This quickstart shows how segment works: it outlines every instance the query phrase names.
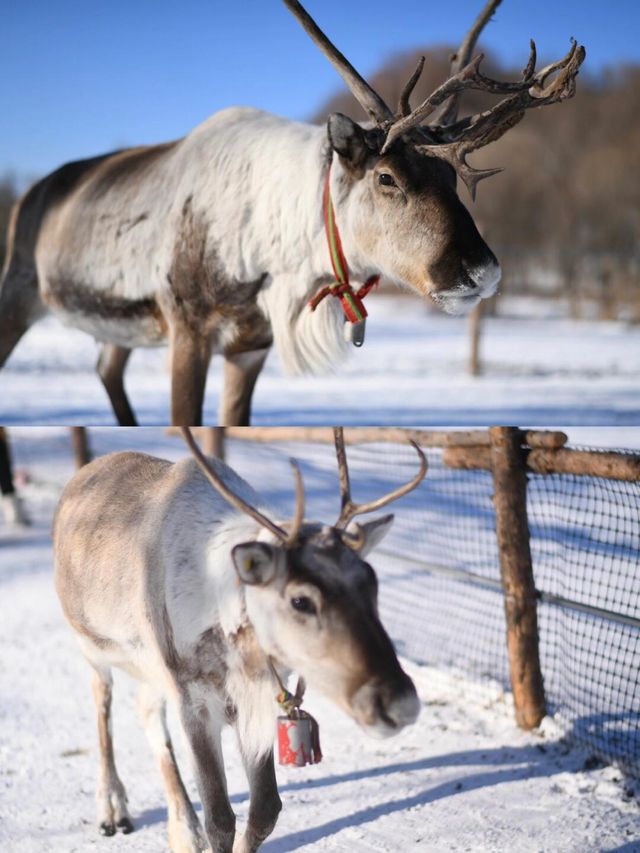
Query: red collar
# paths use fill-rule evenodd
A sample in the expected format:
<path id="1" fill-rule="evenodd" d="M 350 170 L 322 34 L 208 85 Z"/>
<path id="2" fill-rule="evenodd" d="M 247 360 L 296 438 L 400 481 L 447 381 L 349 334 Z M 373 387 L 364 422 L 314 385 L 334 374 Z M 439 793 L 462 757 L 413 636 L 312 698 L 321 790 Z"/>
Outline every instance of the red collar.
<path id="1" fill-rule="evenodd" d="M 335 282 L 322 287 L 309 302 L 311 310 L 315 310 L 322 300 L 329 295 L 339 298 L 346 320 L 352 324 L 364 324 L 367 312 L 362 300 L 379 281 L 380 275 L 371 276 L 356 292 L 350 285 L 348 265 L 343 251 L 330 192 L 330 185 L 331 165 L 327 172 L 323 197 L 323 213 L 325 229 L 331 262 L 335 278 Z M 362 333 L 358 343 L 358 337 L 352 337 L 353 342 L 359 347 L 365 337 Z"/>

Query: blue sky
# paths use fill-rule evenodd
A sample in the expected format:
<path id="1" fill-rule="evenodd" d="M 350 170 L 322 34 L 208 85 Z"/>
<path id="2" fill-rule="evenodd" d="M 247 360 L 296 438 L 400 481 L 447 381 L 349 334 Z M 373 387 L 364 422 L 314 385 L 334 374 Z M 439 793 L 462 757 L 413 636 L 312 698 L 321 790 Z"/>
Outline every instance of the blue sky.
<path id="1" fill-rule="evenodd" d="M 279 0 L 186 0 L 168 3 L 163 0 L 112 0 L 102 3 L 73 0 L 2 0 L 0 39 L 0 172 L 13 171 L 22 180 L 45 172 L 70 159 L 88 156 L 125 145 L 157 142 L 181 136 L 213 112 L 228 105 L 252 105 L 297 119 L 305 119 L 342 83 Z M 572 34 L 587 47 L 587 72 L 596 75 L 602 67 L 620 62 L 639 62 L 640 3 L 634 0 L 535 0 L 505 0 L 485 33 L 484 44 L 505 61 L 522 65 L 527 55 L 529 36 L 536 39 L 541 57 L 558 57 L 566 51 Z M 420 0 L 306 0 L 308 10 L 365 77 L 396 52 L 430 44 L 457 43 L 484 0 L 449 0 L 445 3 Z"/>

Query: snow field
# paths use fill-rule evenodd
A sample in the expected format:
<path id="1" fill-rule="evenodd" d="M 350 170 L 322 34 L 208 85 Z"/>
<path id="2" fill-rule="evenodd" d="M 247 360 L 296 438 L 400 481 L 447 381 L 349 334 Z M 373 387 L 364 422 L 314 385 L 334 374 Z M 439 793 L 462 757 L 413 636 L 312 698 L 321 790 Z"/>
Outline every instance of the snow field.
<path id="1" fill-rule="evenodd" d="M 640 411 L 640 328 L 621 323 L 573 322 L 545 312 L 545 305 L 533 300 L 504 302 L 504 316 L 485 319 L 482 347 L 483 375 L 474 379 L 467 374 L 468 344 L 467 319 L 427 310 L 420 299 L 373 294 L 368 301 L 367 341 L 333 377 L 285 377 L 273 352 L 255 388 L 253 422 L 257 424 L 460 425 L 503 423 L 538 425 L 637 425 Z M 35 325 L 24 337 L 0 373 L 0 424 L 114 424 L 107 397 L 94 370 L 99 347 L 87 334 L 63 326 L 52 316 Z M 166 348 L 134 351 L 127 373 L 127 390 L 141 424 L 166 424 L 169 416 L 169 382 Z M 206 397 L 205 422 L 215 423 L 222 380 L 221 359 L 211 361 Z"/>

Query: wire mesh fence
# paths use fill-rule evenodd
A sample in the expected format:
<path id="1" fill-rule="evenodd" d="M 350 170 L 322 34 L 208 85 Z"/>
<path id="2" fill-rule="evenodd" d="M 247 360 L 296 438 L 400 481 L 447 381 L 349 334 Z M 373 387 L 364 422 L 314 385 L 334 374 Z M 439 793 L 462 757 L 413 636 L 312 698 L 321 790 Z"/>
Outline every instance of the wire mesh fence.
<path id="1" fill-rule="evenodd" d="M 568 735 L 603 758 L 617 761 L 636 777 L 640 772 L 640 483 L 571 475 L 529 475 L 528 508 L 536 587 L 541 596 L 538 606 L 541 660 L 549 708 Z M 493 483 L 489 472 L 451 470 L 443 464 L 441 450 L 429 449 L 429 474 L 419 489 L 395 503 L 396 524 L 371 558 L 381 580 L 381 614 L 400 652 L 418 662 L 461 670 L 479 680 L 493 679 L 508 687 L 509 673 L 505 642 L 505 623 L 492 499 Z M 334 452 L 330 445 L 314 444 L 257 445 L 230 441 L 230 461 L 286 513 L 290 511 L 291 489 L 281 489 L 287 481 L 288 456 L 301 460 L 308 496 L 308 514 L 331 523 L 338 515 L 339 495 Z M 416 466 L 415 451 L 403 444 L 367 444 L 347 448 L 355 500 L 369 500 L 414 475 Z M 260 483 L 260 458 L 281 456 L 284 477 Z"/>
<path id="2" fill-rule="evenodd" d="M 539 605 L 541 657 L 547 692 L 553 709 L 571 734 L 603 756 L 618 760 L 638 776 L 640 771 L 640 483 L 570 475 L 533 475 L 530 479 L 528 503 L 536 586 L 544 594 L 576 603 L 572 607 L 543 600 Z M 587 608 L 592 612 L 580 612 L 575 605 Z"/>

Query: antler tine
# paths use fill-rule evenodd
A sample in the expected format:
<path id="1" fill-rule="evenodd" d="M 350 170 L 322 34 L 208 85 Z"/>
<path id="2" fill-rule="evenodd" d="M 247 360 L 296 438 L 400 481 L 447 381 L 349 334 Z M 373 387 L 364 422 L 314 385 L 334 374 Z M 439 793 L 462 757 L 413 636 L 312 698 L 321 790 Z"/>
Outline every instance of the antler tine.
<path id="1" fill-rule="evenodd" d="M 482 180 L 504 171 L 500 168 L 494 168 L 483 170 L 474 169 L 466 161 L 466 154 L 470 152 L 459 143 L 453 143 L 448 145 L 423 145 L 419 146 L 421 150 L 429 151 L 450 164 L 455 170 L 457 174 L 465 184 L 473 200 L 475 200 L 477 184 Z"/>
<path id="2" fill-rule="evenodd" d="M 411 113 L 410 101 L 410 97 L 422 73 L 425 62 L 425 55 L 419 58 L 417 67 L 408 81 L 405 85 L 401 93 L 398 104 L 398 108 L 396 114 L 398 118 L 406 116 Z"/>
<path id="3" fill-rule="evenodd" d="M 451 56 L 450 74 L 454 75 L 467 65 L 480 35 L 483 30 L 502 0 L 489 0 L 470 29 L 457 52 Z M 460 92 L 455 92 L 440 117 L 440 124 L 445 125 L 453 123 L 457 118 L 459 106 Z"/>
<path id="4" fill-rule="evenodd" d="M 287 539 L 287 546 L 292 547 L 298 539 L 299 533 L 304 519 L 305 503 L 305 498 L 304 487 L 301 472 L 298 463 L 292 459 L 290 461 L 294 474 L 296 490 L 296 503 L 294 516 Z"/>
<path id="5" fill-rule="evenodd" d="M 351 500 L 348 473 L 344 448 L 344 441 L 341 429 L 337 428 L 334 432 L 340 474 L 342 505 L 340 515 L 335 527 L 344 530 L 349 522 L 354 516 L 371 512 L 381 508 L 407 494 L 418 486 L 426 475 L 428 467 L 426 455 L 412 439 L 409 443 L 415 448 L 420 460 L 420 468 L 417 474 L 407 483 L 397 488 L 377 499 L 366 503 L 356 504 Z"/>
<path id="6" fill-rule="evenodd" d="M 537 53 L 535 41 L 530 38 L 530 54 L 528 62 L 524 69 L 522 74 L 523 80 L 528 80 L 534 75 L 537 58 Z"/>
<path id="7" fill-rule="evenodd" d="M 391 121 L 394 117 L 391 111 L 384 101 L 367 83 L 345 57 L 332 43 L 317 25 L 298 0 L 282 0 L 314 42 L 329 60 L 365 111 L 378 125 Z"/>
<path id="8" fill-rule="evenodd" d="M 571 89 L 570 94 L 562 97 L 569 97 L 574 94 L 575 80 L 579 67 L 584 59 L 585 55 L 584 47 L 578 47 L 576 40 L 571 38 L 572 47 L 564 58 L 543 68 L 534 78 L 530 93 L 533 97 L 539 100 L 552 96 L 556 90 L 562 89 L 567 83 Z M 545 87 L 548 77 L 557 71 L 561 72 L 549 85 Z"/>
<path id="9" fill-rule="evenodd" d="M 212 485 L 231 505 L 245 513 L 270 531 L 286 545 L 290 545 L 290 535 L 255 508 L 230 490 L 211 466 L 197 444 L 189 428 L 182 426 L 181 431 L 184 439 L 202 471 Z M 298 505 L 296 511 L 296 520 L 298 515 Z M 297 491 L 299 487 L 297 482 Z"/>
<path id="10" fill-rule="evenodd" d="M 344 442 L 344 433 L 342 427 L 334 427 L 334 441 L 338 465 L 339 476 L 341 497 L 341 518 L 346 506 L 351 505 L 350 484 L 348 467 Z"/>

